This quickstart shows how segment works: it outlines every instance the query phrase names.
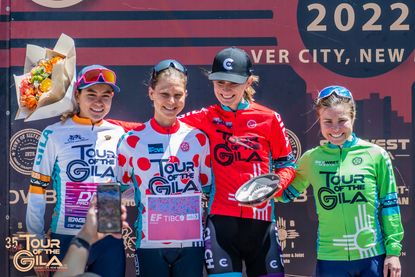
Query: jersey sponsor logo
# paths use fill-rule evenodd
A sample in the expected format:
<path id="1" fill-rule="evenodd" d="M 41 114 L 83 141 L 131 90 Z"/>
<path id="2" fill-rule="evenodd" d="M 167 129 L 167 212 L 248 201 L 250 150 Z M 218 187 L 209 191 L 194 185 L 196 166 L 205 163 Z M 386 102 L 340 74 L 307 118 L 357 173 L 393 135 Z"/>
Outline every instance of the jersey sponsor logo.
<path id="1" fill-rule="evenodd" d="M 74 182 L 82 182 L 86 180 L 90 176 L 103 178 L 108 177 L 115 177 L 113 169 L 115 165 L 116 161 L 116 156 L 114 152 L 109 150 L 103 149 L 95 149 L 91 143 L 87 145 L 80 145 L 72 146 L 72 148 L 79 148 L 79 153 L 80 159 L 74 160 L 68 163 L 66 170 L 69 179 Z"/>
<path id="2" fill-rule="evenodd" d="M 85 218 L 81 217 L 68 217 L 67 221 L 70 223 L 79 223 L 84 224 L 85 222 Z"/>
<path id="3" fill-rule="evenodd" d="M 76 203 L 77 206 L 85 206 L 89 207 L 90 203 L 91 200 L 96 193 L 96 192 L 87 191 L 84 191 L 80 192 L 80 193 Z"/>
<path id="4" fill-rule="evenodd" d="M 14 134 L 10 140 L 9 157 L 9 162 L 13 169 L 22 174 L 26 175 L 30 175 L 31 173 L 36 154 L 36 151 L 39 139 L 41 135 L 41 131 L 34 129 L 23 129 Z"/>
<path id="5" fill-rule="evenodd" d="M 88 139 L 78 134 L 74 134 L 76 135 L 69 135 L 69 136 L 66 142 L 64 143 L 67 144 L 79 142 L 87 141 Z"/>
<path id="6" fill-rule="evenodd" d="M 361 157 L 355 157 L 352 161 L 352 162 L 354 165 L 358 165 L 362 164 L 363 160 Z"/>
<path id="7" fill-rule="evenodd" d="M 320 171 L 320 175 L 321 174 L 325 175 L 325 187 L 321 187 L 318 191 L 318 200 L 321 206 L 326 210 L 331 210 L 335 208 L 338 204 L 351 204 L 363 202 L 364 203 L 369 202 L 363 193 L 365 189 L 364 175 L 360 174 L 346 175 L 337 175 L 336 172 L 330 172 Z"/>
<path id="8" fill-rule="evenodd" d="M 206 249 L 205 252 L 205 264 L 207 269 L 213 269 L 215 268 L 214 263 L 213 257 L 213 253 L 210 249 Z"/>
<path id="9" fill-rule="evenodd" d="M 214 150 L 214 159 L 220 164 L 224 166 L 229 166 L 235 161 L 241 161 L 248 162 L 257 161 L 261 162 L 262 159 L 259 154 L 255 150 L 260 148 L 260 145 L 258 141 L 258 137 L 250 137 L 246 136 L 242 137 L 233 136 L 232 133 L 217 130 L 217 132 L 222 134 L 222 137 L 225 143 L 215 145 Z"/>
<path id="10" fill-rule="evenodd" d="M 156 159 L 149 161 L 158 165 L 160 176 L 156 176 L 150 179 L 149 184 L 149 188 L 152 194 L 159 195 L 167 195 L 179 193 L 184 193 L 188 191 L 199 191 L 198 187 L 194 181 L 195 175 L 194 173 L 195 169 L 194 163 L 192 161 L 182 162 L 172 162 L 174 163 L 169 162 L 169 159 Z"/>
<path id="11" fill-rule="evenodd" d="M 219 260 L 219 265 L 222 267 L 228 267 L 229 266 L 228 262 L 226 258 L 223 258 Z"/>
<path id="12" fill-rule="evenodd" d="M 213 253 L 211 249 L 209 249 L 211 246 L 211 231 L 209 227 L 206 227 L 204 231 L 205 252 L 204 259 L 205 257 L 205 264 L 207 269 L 213 269 L 215 268 L 213 256 Z"/>
<path id="13" fill-rule="evenodd" d="M 190 146 L 188 142 L 182 142 L 180 146 L 180 149 L 184 152 L 188 152 L 190 150 Z"/>
<path id="14" fill-rule="evenodd" d="M 148 150 L 149 154 L 155 154 L 164 153 L 164 148 L 162 143 L 158 144 L 148 144 Z"/>
<path id="15" fill-rule="evenodd" d="M 340 162 L 336 161 L 324 161 L 316 160 L 315 163 L 316 165 L 324 167 L 330 166 L 334 166 L 338 164 Z"/>
<path id="16" fill-rule="evenodd" d="M 221 119 L 221 118 L 216 117 L 212 119 L 212 123 L 218 125 L 222 125 L 226 127 L 231 128 L 233 124 L 231 123 L 233 122 L 226 122 Z"/>
<path id="17" fill-rule="evenodd" d="M 278 268 L 278 261 L 276 260 L 271 260 L 269 264 L 271 268 L 275 269 Z"/>
<path id="18" fill-rule="evenodd" d="M 247 123 L 247 127 L 251 129 L 255 128 L 257 125 L 256 121 L 254 120 L 249 120 Z"/>

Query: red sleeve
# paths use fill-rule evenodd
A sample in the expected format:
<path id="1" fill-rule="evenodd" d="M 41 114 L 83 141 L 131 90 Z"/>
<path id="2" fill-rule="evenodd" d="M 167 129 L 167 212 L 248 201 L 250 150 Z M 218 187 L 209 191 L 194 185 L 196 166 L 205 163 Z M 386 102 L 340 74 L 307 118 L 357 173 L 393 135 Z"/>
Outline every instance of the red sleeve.
<path id="1" fill-rule="evenodd" d="M 280 115 L 274 111 L 274 118 L 272 119 L 271 128 L 270 138 L 269 138 L 272 155 L 273 160 L 275 160 L 286 157 L 290 155 L 292 151 L 287 134 L 286 135 L 285 127 Z"/>
<path id="2" fill-rule="evenodd" d="M 283 191 L 289 186 L 294 179 L 295 177 L 295 169 L 292 167 L 285 167 L 287 168 L 282 168 L 275 171 L 275 172 L 280 178 L 280 184 L 282 188 L 275 196 L 276 197 L 282 196 Z"/>
<path id="3" fill-rule="evenodd" d="M 202 108 L 202 109 L 189 112 L 179 116 L 178 119 L 183 122 L 189 125 L 205 132 L 207 131 L 205 130 L 207 126 L 208 125 L 204 124 L 208 110 L 204 108 Z"/>
<path id="4" fill-rule="evenodd" d="M 272 163 L 274 171 L 280 178 L 280 184 L 282 188 L 276 195 L 277 197 L 282 195 L 283 191 L 288 187 L 295 177 L 295 159 L 292 153 L 291 145 L 290 145 L 288 137 L 286 133 L 285 127 L 280 115 L 275 112 L 275 118 L 273 118 L 272 129 L 271 127 L 272 133 L 270 139 L 271 145 L 272 159 Z"/>
<path id="5" fill-rule="evenodd" d="M 116 125 L 120 126 L 124 128 L 125 132 L 127 132 L 134 129 L 138 128 L 144 124 L 145 123 L 134 122 L 130 122 L 118 120 L 112 119 L 106 119 L 106 121 L 107 121 L 115 125 Z"/>

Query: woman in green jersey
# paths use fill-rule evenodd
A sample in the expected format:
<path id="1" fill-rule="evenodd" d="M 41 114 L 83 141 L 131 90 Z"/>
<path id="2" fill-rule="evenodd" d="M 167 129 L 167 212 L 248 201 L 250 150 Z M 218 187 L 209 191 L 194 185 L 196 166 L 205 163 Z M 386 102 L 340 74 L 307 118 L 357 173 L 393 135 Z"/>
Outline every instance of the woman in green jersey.
<path id="1" fill-rule="evenodd" d="M 398 202 L 396 184 L 391 161 L 387 153 L 383 148 L 358 138 L 353 132 L 353 126 L 356 116 L 356 107 L 351 92 L 342 86 L 330 86 L 320 91 L 315 103 L 315 107 L 319 120 L 322 135 L 328 142 L 321 146 L 316 147 L 306 152 L 298 161 L 298 168 L 295 179 L 279 200 L 283 202 L 288 202 L 304 192 L 311 183 L 313 188 L 318 218 L 318 231 L 316 276 L 383 276 L 398 277 L 402 274 L 399 258 L 402 246 L 403 230 Z"/>

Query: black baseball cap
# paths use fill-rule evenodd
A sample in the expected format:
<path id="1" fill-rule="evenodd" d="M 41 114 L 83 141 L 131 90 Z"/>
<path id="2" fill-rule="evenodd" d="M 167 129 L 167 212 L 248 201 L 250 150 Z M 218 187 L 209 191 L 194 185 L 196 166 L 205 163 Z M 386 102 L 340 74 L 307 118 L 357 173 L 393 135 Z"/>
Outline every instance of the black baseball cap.
<path id="1" fill-rule="evenodd" d="M 244 50 L 234 47 L 230 47 L 222 50 L 216 54 L 212 65 L 212 69 L 208 77 L 209 80 L 218 80 L 227 81 L 235 83 L 242 84 L 246 82 L 248 78 L 252 73 L 252 64 L 250 59 L 248 55 Z"/>

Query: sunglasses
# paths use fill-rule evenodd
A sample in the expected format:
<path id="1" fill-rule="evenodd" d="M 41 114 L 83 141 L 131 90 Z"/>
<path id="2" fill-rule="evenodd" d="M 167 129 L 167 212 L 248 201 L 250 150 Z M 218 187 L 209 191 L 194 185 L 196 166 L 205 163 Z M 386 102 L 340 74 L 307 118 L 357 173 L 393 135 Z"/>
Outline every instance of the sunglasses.
<path id="1" fill-rule="evenodd" d="M 82 80 L 84 82 L 83 83 L 87 84 L 99 81 L 101 77 L 101 79 L 105 82 L 115 84 L 116 82 L 116 74 L 112 70 L 106 69 L 92 69 L 87 71 L 79 78 L 79 79 L 77 83 L 78 87 Z"/>
<path id="2" fill-rule="evenodd" d="M 353 97 L 350 91 L 347 89 L 343 87 L 339 86 L 329 86 L 320 91 L 317 98 L 317 101 L 328 97 L 334 93 L 335 94 L 338 96 L 343 97 L 349 99 L 353 99 Z"/>
<path id="3" fill-rule="evenodd" d="M 168 60 L 163 60 L 153 67 L 152 75 L 155 76 L 160 73 L 160 72 L 169 68 L 174 68 L 183 73 L 187 76 L 187 68 L 177 61 L 172 59 L 166 59 Z"/>

